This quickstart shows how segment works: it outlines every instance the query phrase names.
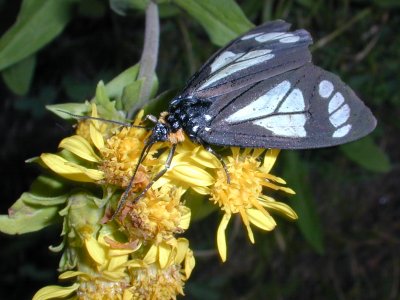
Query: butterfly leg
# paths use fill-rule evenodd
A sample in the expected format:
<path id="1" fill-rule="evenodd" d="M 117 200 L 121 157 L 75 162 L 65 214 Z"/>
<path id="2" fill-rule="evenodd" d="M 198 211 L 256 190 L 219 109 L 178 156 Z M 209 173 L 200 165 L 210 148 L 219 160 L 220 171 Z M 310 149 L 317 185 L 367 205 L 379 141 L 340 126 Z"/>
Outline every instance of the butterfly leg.
<path id="1" fill-rule="evenodd" d="M 215 156 L 220 162 L 224 170 L 226 175 L 227 183 L 230 184 L 230 175 L 227 167 L 224 161 L 223 160 L 221 155 L 214 151 L 216 150 L 212 149 L 210 145 L 204 144 L 203 143 L 203 147 L 209 152 Z"/>

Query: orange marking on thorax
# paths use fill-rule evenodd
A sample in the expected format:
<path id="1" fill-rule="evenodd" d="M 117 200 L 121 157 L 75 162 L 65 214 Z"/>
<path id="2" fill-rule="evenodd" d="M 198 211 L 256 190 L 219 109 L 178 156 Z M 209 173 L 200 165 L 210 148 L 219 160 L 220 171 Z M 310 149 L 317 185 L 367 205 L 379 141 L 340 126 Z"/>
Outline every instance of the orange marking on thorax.
<path id="1" fill-rule="evenodd" d="M 178 131 L 174 133 L 170 133 L 168 136 L 168 140 L 172 143 L 170 144 L 175 144 L 183 142 L 185 138 L 184 134 L 182 129 L 179 129 Z"/>

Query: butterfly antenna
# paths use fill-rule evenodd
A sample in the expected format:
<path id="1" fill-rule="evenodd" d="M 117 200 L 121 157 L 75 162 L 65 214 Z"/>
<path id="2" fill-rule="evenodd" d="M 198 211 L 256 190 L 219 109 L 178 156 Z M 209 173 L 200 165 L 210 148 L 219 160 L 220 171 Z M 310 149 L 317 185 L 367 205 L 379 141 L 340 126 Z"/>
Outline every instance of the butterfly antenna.
<path id="1" fill-rule="evenodd" d="M 114 220 L 121 210 L 126 202 L 126 201 L 128 197 L 129 193 L 133 186 L 135 177 L 137 172 L 140 165 L 144 160 L 148 154 L 154 142 L 150 142 L 146 144 L 141 153 L 139 159 L 135 168 L 132 176 L 118 204 L 116 209 L 111 218 L 111 220 Z"/>
<path id="2" fill-rule="evenodd" d="M 89 116 L 83 116 L 71 113 L 70 112 L 58 109 L 56 110 L 63 113 L 64 113 L 76 119 L 81 120 L 95 120 L 110 123 L 125 127 L 143 128 L 147 128 L 146 126 L 138 125 L 131 125 L 133 124 L 118 121 L 105 119 L 104 118 Z"/>

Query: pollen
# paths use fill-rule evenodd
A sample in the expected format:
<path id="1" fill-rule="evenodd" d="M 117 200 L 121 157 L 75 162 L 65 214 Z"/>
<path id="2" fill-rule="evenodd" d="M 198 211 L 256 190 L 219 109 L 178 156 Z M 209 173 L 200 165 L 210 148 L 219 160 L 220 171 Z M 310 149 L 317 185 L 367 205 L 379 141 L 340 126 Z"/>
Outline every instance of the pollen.
<path id="1" fill-rule="evenodd" d="M 130 290 L 133 295 L 132 299 L 176 299 L 177 295 L 184 295 L 183 291 L 184 281 L 180 265 L 172 265 L 164 269 L 161 269 L 153 265 L 146 268 L 137 269 L 133 271 L 132 278 L 135 278 L 132 288 Z"/>
<path id="2" fill-rule="evenodd" d="M 105 173 L 105 181 L 109 184 L 116 185 L 125 188 L 132 177 L 142 150 L 145 145 L 145 140 L 148 134 L 147 130 L 140 128 L 127 128 L 125 127 L 106 141 L 105 145 L 101 152 L 103 159 L 99 169 Z M 153 150 L 146 158 L 144 162 L 139 166 L 132 189 L 133 192 L 143 188 L 149 183 L 149 170 L 156 160 L 153 156 L 154 152 Z"/>
<path id="3" fill-rule="evenodd" d="M 135 204 L 129 203 L 125 206 L 120 216 L 120 221 L 132 240 L 138 239 L 146 241 L 151 241 L 158 245 L 161 241 L 171 239 L 173 235 L 181 233 L 188 228 L 190 220 L 190 209 L 186 207 L 180 202 L 180 198 L 183 193 L 183 189 L 168 186 L 164 186 L 154 191 L 149 191 L 144 198 Z"/>
<path id="4" fill-rule="evenodd" d="M 230 178 L 230 183 L 227 182 L 224 170 L 218 170 L 217 175 L 217 179 L 211 193 L 212 201 L 217 204 L 227 213 L 231 214 L 240 212 L 242 209 L 251 208 L 258 202 L 257 198 L 261 195 L 264 180 L 263 175 L 258 169 L 261 163 L 253 156 L 247 156 L 241 157 L 238 155 L 233 157 L 228 157 L 229 161 L 227 165 Z"/>

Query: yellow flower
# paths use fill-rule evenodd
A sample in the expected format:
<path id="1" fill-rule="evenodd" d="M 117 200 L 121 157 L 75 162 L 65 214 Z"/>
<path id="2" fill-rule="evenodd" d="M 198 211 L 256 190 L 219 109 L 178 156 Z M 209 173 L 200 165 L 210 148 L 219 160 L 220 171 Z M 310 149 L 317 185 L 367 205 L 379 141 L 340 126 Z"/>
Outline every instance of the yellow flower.
<path id="1" fill-rule="evenodd" d="M 125 229 L 129 240 L 134 239 L 138 239 L 150 242 L 157 245 L 163 241 L 171 239 L 176 234 L 181 233 L 189 227 L 191 213 L 189 208 L 183 205 L 180 200 L 184 191 L 180 188 L 171 187 L 166 185 L 156 190 L 151 190 L 146 193 L 146 196 L 136 203 L 132 204 L 128 202 L 118 218 Z"/>
<path id="2" fill-rule="evenodd" d="M 183 291 L 184 283 L 190 276 L 195 264 L 192 250 L 190 250 L 188 240 L 182 238 L 177 239 L 172 239 L 167 242 L 164 242 L 158 245 L 152 245 L 143 260 L 138 260 L 137 263 L 130 266 L 132 282 L 132 287 L 130 291 L 135 299 L 175 299 L 178 294 L 184 295 Z"/>
<path id="3" fill-rule="evenodd" d="M 110 238 L 106 236 L 106 230 L 102 231 L 97 239 L 87 235 L 84 244 L 84 249 L 87 255 L 80 255 L 80 259 L 78 265 L 79 271 L 66 271 L 59 276 L 60 279 L 67 279 L 76 278 L 76 282 L 72 285 L 68 287 L 58 286 L 48 286 L 41 289 L 34 295 L 33 300 L 59 299 L 69 297 L 74 294 L 76 299 L 133 299 L 128 297 L 131 279 L 128 270 L 128 266 L 136 262 L 129 259 L 129 255 L 136 251 L 140 247 L 140 243 L 133 247 L 121 249 L 111 247 L 115 242 Z"/>
<path id="4" fill-rule="evenodd" d="M 186 191 L 189 187 L 198 193 L 205 195 L 210 193 L 209 187 L 214 184 L 215 180 L 213 175 L 210 171 L 221 167 L 221 164 L 216 157 L 201 146 L 193 143 L 186 137 L 183 143 L 179 144 L 171 163 L 170 169 L 158 181 L 153 184 L 153 188 L 157 188 L 165 185 L 169 185 L 182 187 Z M 165 151 L 161 156 L 159 160 L 159 165 L 157 171 L 161 171 L 165 167 L 164 163 L 169 151 Z"/>
<path id="5" fill-rule="evenodd" d="M 126 187 L 131 179 L 140 155 L 145 145 L 145 141 L 149 133 L 145 129 L 133 127 L 128 128 L 124 127 L 117 133 L 108 139 L 101 150 L 103 160 L 99 168 L 105 173 L 105 181 L 110 184 L 116 185 L 122 187 Z M 132 192 L 145 187 L 150 182 L 149 173 L 151 173 L 151 166 L 157 163 L 155 158 L 153 156 L 156 152 L 156 147 L 147 155 L 147 156 L 144 162 L 140 165 L 136 174 Z"/>
<path id="6" fill-rule="evenodd" d="M 276 224 L 269 211 L 273 211 L 278 212 L 291 219 L 296 219 L 297 215 L 289 206 L 263 194 L 263 189 L 268 188 L 276 190 L 280 190 L 293 195 L 294 191 L 278 184 L 285 184 L 284 180 L 269 173 L 277 157 L 279 150 L 269 150 L 264 154 L 265 149 L 245 149 L 241 151 L 237 148 L 231 148 L 232 152 L 232 156 L 227 156 L 227 166 L 230 178 L 230 183 L 227 182 L 226 175 L 223 169 L 217 170 L 217 179 L 211 190 L 211 201 L 218 205 L 224 213 L 217 232 L 217 242 L 219 253 L 223 261 L 225 261 L 227 251 L 225 230 L 233 214 L 240 214 L 247 231 L 250 241 L 254 244 L 254 236 L 250 225 L 252 224 L 266 231 L 273 230 Z M 258 160 L 264 158 L 263 163 Z"/>

